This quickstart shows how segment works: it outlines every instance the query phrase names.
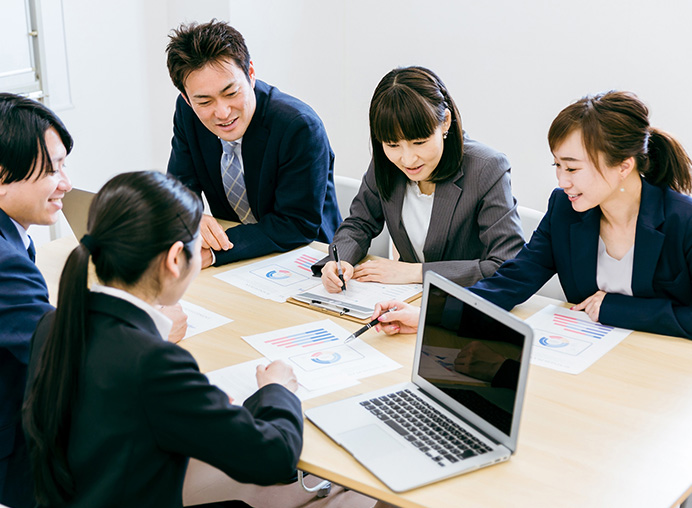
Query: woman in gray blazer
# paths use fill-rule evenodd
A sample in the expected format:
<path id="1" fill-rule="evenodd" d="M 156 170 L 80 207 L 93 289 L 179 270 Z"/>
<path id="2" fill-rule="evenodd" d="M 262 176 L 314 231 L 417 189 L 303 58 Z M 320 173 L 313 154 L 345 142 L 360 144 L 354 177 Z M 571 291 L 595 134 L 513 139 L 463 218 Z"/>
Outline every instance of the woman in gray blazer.
<path id="1" fill-rule="evenodd" d="M 470 285 L 493 274 L 504 261 L 513 257 L 524 244 L 520 221 L 511 189 L 509 162 L 504 155 L 466 136 L 457 107 L 442 81 L 430 70 L 420 67 L 392 69 L 379 83 L 372 98 L 369 114 L 373 159 L 363 179 L 359 192 L 352 202 L 349 215 L 337 230 L 332 244 L 337 246 L 346 283 L 349 279 L 390 283 L 421 283 L 425 270 L 433 270 L 462 285 Z M 371 260 L 354 267 L 366 254 L 371 242 L 382 230 L 385 222 L 399 256 L 399 261 L 383 259 Z M 333 258 L 326 258 L 313 267 L 313 271 L 322 273 L 323 284 L 330 292 L 340 292 L 342 287 Z"/>

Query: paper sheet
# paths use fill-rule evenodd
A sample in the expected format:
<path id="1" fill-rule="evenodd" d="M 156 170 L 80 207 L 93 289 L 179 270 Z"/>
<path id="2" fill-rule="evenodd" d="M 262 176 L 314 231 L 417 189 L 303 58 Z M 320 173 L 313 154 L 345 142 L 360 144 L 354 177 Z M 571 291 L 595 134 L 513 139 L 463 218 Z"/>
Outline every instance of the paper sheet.
<path id="1" fill-rule="evenodd" d="M 632 331 L 600 324 L 592 321 L 585 312 L 574 311 L 553 305 L 549 305 L 525 321 L 534 329 L 534 340 L 531 358 L 533 364 L 572 374 L 579 374 L 594 363 L 624 339 Z"/>
<path id="2" fill-rule="evenodd" d="M 304 247 L 290 252 L 215 275 L 219 279 L 262 298 L 269 299 L 279 302 L 285 302 L 288 297 L 321 284 L 320 278 L 312 276 L 311 265 L 326 255 L 310 247 Z"/>
<path id="3" fill-rule="evenodd" d="M 350 314 L 360 318 L 369 318 L 372 314 L 377 303 L 390 300 L 396 300 L 405 301 L 422 292 L 422 284 L 384 284 L 373 282 L 360 282 L 352 280 L 347 283 L 347 290 L 339 293 L 329 293 L 320 282 L 320 284 L 302 293 L 294 295 L 295 299 L 309 303 L 313 301 L 320 301 L 325 307 L 346 308 L 351 310 Z"/>
<path id="4" fill-rule="evenodd" d="M 343 377 L 358 379 L 397 369 L 400 365 L 364 342 L 358 339 L 344 345 L 343 340 L 351 334 L 328 319 L 242 338 L 264 356 L 272 360 L 282 359 L 292 366 L 301 383 L 318 385 L 331 384 L 331 380 Z"/>
<path id="5" fill-rule="evenodd" d="M 183 339 L 186 339 L 190 337 L 233 321 L 232 319 L 226 317 L 210 311 L 202 307 L 183 300 L 179 300 L 183 310 L 188 315 L 187 327 L 187 331 Z"/>
<path id="6" fill-rule="evenodd" d="M 233 404 L 240 405 L 258 389 L 255 373 L 257 365 L 266 365 L 271 362 L 265 358 L 250 361 L 216 370 L 206 374 L 210 382 L 226 392 L 233 400 Z M 351 386 L 359 383 L 355 379 L 341 376 L 333 378 L 333 383 L 321 386 L 313 386 L 311 390 L 301 384 L 296 393 L 299 399 L 303 401 Z"/>

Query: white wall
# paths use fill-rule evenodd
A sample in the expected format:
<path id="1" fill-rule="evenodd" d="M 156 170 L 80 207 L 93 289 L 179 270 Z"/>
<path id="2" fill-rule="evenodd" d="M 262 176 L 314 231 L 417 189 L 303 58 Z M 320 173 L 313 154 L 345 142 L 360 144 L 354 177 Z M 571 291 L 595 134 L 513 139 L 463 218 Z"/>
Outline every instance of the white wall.
<path id="1" fill-rule="evenodd" d="M 66 46 L 72 107 L 57 110 L 77 141 L 67 164 L 76 186 L 96 190 L 111 176 L 122 171 L 166 167 L 176 92 L 167 76 L 164 51 L 169 30 L 183 21 L 206 21 L 212 17 L 227 20 L 245 35 L 259 77 L 308 102 L 325 122 L 336 156 L 336 173 L 359 178 L 369 161 L 367 114 L 370 97 L 379 79 L 394 66 L 416 64 L 429 66 L 443 78 L 460 108 L 465 129 L 473 137 L 506 153 L 513 165 L 514 193 L 522 204 L 542 210 L 555 183 L 546 138 L 548 126 L 560 109 L 584 94 L 612 88 L 635 90 L 651 107 L 653 123 L 672 132 L 692 151 L 692 96 L 689 92 L 690 73 L 692 1 L 651 2 L 647 0 L 558 2 L 543 0 L 496 0 L 488 3 L 471 0 L 420 1 L 406 0 L 199 0 L 192 2 L 184 0 L 63 0 Z"/>

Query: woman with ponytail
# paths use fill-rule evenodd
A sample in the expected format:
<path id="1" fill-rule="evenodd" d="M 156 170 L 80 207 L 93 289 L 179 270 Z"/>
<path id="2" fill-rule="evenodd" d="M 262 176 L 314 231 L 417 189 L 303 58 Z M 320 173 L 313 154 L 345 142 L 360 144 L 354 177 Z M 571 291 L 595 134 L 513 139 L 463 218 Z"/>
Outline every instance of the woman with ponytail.
<path id="1" fill-rule="evenodd" d="M 332 244 L 337 246 L 346 282 L 350 279 L 388 283 L 421 283 L 424 271 L 433 270 L 463 285 L 470 285 L 483 278 L 492 275 L 502 262 L 514 256 L 524 244 L 516 203 L 511 193 L 510 166 L 506 157 L 493 149 L 469 138 L 462 129 L 460 113 L 445 85 L 435 73 L 422 67 L 395 68 L 382 78 L 375 91 L 370 106 L 370 132 L 373 160 L 364 176 L 359 192 L 351 204 L 350 213 L 336 232 Z M 385 223 L 400 257 L 398 261 L 383 259 L 369 261 L 353 268 L 366 254 L 371 242 L 382 230 Z M 342 287 L 334 260 L 327 257 L 312 267 L 317 275 L 321 270 L 324 287 L 331 292 L 340 292 Z"/>
<path id="2" fill-rule="evenodd" d="M 241 406 L 232 406 L 224 393 L 209 384 L 190 354 L 165 339 L 172 324 L 157 308 L 176 303 L 199 271 L 201 263 L 199 225 L 202 214 L 201 201 L 174 178 L 154 171 L 120 174 L 109 181 L 94 198 L 89 213 L 88 232 L 68 258 L 61 277 L 57 310 L 43 317 L 33 337 L 23 418 L 33 470 L 36 498 L 40 506 L 182 506 L 182 485 L 189 456 L 216 466 L 240 482 L 270 484 L 293 477 L 302 444 L 302 419 L 300 403 L 293 393 L 298 385 L 290 368 L 278 361 L 257 371 L 259 390 Z M 90 259 L 95 269 L 99 284 L 87 285 Z"/>
<path id="3" fill-rule="evenodd" d="M 691 160 L 682 146 L 669 134 L 650 126 L 648 108 L 632 92 L 610 91 L 581 99 L 560 112 L 551 125 L 548 136 L 559 186 L 551 196 L 546 214 L 529 242 L 516 258 L 504 264 L 493 277 L 478 282 L 471 290 L 508 310 L 532 296 L 556 272 L 568 301 L 577 303 L 572 309 L 585 311 L 591 319 L 608 325 L 692 339 L 692 200 L 688 195 L 692 190 Z M 396 333 L 400 326 L 415 325 L 416 311 L 399 303 L 401 313 L 391 312 L 383 317 L 385 333 Z M 386 302 L 375 311 L 394 306 L 397 302 Z"/>

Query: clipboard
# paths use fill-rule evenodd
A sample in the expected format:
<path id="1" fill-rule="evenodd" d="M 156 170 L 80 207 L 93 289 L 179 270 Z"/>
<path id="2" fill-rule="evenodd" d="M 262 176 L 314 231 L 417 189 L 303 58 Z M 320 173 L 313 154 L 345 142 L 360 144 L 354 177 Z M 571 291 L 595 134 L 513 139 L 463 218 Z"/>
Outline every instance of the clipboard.
<path id="1" fill-rule="evenodd" d="M 292 296 L 287 300 L 288 302 L 360 323 L 368 323 L 374 311 L 376 303 L 393 299 L 410 302 L 420 297 L 422 290 L 422 284 L 407 284 L 401 285 L 366 282 L 349 281 L 349 289 L 345 292 L 333 294 L 327 292 L 321 284 L 310 289 Z"/>

